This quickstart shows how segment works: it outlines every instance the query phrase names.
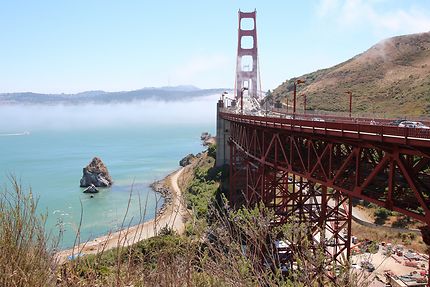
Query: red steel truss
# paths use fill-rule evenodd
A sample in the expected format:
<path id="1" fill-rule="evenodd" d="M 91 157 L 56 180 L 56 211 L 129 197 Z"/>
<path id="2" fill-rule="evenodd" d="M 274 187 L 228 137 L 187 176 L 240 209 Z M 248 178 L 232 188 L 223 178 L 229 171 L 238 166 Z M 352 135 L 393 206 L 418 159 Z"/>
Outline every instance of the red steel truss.
<path id="1" fill-rule="evenodd" d="M 379 135 L 380 140 L 371 140 L 346 136 L 349 131 L 341 130 L 337 131 L 338 135 L 316 133 L 311 129 L 298 125 L 277 125 L 277 120 L 281 121 L 286 119 L 272 119 L 274 125 L 261 124 L 242 121 L 249 116 L 230 114 L 223 114 L 222 117 L 230 121 L 230 138 L 232 145 L 243 152 L 246 156 L 241 157 L 243 163 L 252 159 L 260 172 L 265 168 L 272 168 L 278 171 L 287 172 L 304 178 L 316 184 L 320 184 L 332 189 L 339 191 L 346 195 L 366 200 L 412 217 L 428 224 L 430 223 L 430 140 L 414 138 L 404 139 L 400 136 L 393 135 L 388 139 L 383 139 L 384 135 Z M 236 152 L 232 150 L 232 163 Z M 267 118 L 255 117 L 261 119 L 267 122 Z M 420 141 L 413 146 L 414 141 Z M 374 136 L 367 133 L 366 136 Z"/>
<path id="2" fill-rule="evenodd" d="M 252 204 L 262 201 L 275 212 L 274 223 L 283 223 L 292 218 L 297 218 L 299 222 L 311 224 L 311 237 L 316 246 L 322 246 L 326 254 L 324 269 L 331 278 L 335 277 L 335 267 L 349 259 L 351 230 L 351 197 L 362 199 L 415 218 L 430 225 L 430 142 L 425 131 L 374 126 L 362 126 L 354 124 L 340 124 L 294 119 L 267 118 L 233 114 L 221 113 L 221 117 L 230 122 L 230 200 L 235 204 Z M 299 244 L 301 239 L 297 238 L 293 245 Z M 424 241 L 429 245 L 428 238 L 424 236 Z"/>
<path id="3" fill-rule="evenodd" d="M 345 266 L 348 261 L 350 249 L 351 203 L 348 197 L 337 191 L 328 191 L 327 187 L 313 183 L 302 177 L 284 170 L 280 170 L 273 166 L 266 166 L 248 155 L 239 145 L 231 144 L 230 181 L 230 190 L 237 191 L 230 193 L 230 201 L 238 205 L 253 205 L 262 201 L 266 206 L 274 211 L 273 224 L 280 224 L 285 223 L 290 219 L 307 225 L 309 233 L 300 233 L 294 235 L 290 244 L 297 250 L 303 240 L 310 240 L 308 245 L 322 248 L 326 255 L 324 259 L 314 266 L 318 273 L 326 272 L 329 278 L 334 278 L 333 268 L 340 265 Z M 315 248 L 313 252 L 317 253 L 320 249 Z"/>

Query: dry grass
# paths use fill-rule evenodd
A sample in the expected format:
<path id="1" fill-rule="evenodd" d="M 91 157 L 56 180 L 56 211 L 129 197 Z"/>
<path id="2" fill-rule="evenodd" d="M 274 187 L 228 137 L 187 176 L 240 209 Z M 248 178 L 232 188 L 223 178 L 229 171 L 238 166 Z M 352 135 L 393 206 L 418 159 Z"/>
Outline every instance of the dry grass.
<path id="1" fill-rule="evenodd" d="M 374 241 L 381 242 L 385 242 L 395 244 L 400 244 L 406 247 L 406 248 L 415 250 L 422 253 L 428 253 L 429 251 L 427 245 L 422 241 L 422 237 L 418 234 L 413 234 L 411 238 L 411 233 L 401 233 L 393 231 L 387 230 L 381 230 L 376 227 L 374 228 L 368 227 L 352 222 L 352 234 L 356 235 L 358 239 L 362 240 L 367 239 Z"/>
<path id="2" fill-rule="evenodd" d="M 57 267 L 54 258 L 55 249 L 57 245 L 58 241 L 46 236 L 44 227 L 46 216 L 37 214 L 37 200 L 33 196 L 31 192 L 25 193 L 15 177 L 10 177 L 10 187 L 6 187 L 0 194 L 0 286 L 6 287 L 11 286 L 53 286 L 56 278 L 55 273 Z"/>
<path id="3" fill-rule="evenodd" d="M 349 60 L 330 68 L 317 71 L 297 77 L 306 80 L 305 84 L 299 86 L 299 94 L 303 93 L 307 95 L 307 109 L 317 110 L 340 111 L 347 112 L 349 105 L 346 91 L 353 91 L 353 112 L 357 114 L 363 113 L 377 117 L 389 116 L 397 117 L 430 115 L 430 80 L 427 76 L 430 72 L 430 33 L 422 33 L 391 38 L 380 42 L 363 53 Z M 273 91 L 275 97 L 285 102 L 287 96 L 292 99 L 293 82 L 296 77 L 285 82 Z M 298 110 L 302 110 L 302 100 L 298 100 Z"/>

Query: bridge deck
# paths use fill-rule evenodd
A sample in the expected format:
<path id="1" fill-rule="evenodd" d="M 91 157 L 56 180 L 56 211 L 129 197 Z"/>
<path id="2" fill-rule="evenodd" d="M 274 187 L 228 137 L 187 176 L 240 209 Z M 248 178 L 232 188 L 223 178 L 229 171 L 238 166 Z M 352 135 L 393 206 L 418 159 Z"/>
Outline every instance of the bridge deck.
<path id="1" fill-rule="evenodd" d="M 396 126 L 390 126 L 389 124 L 392 120 L 383 119 L 374 120 L 376 124 L 369 122 L 355 122 L 354 119 L 346 118 L 336 118 L 332 117 L 321 120 L 313 120 L 314 116 L 296 115 L 295 118 L 284 118 L 272 116 L 265 117 L 261 116 L 245 115 L 226 112 L 221 112 L 221 117 L 229 121 L 244 123 L 262 127 L 279 129 L 308 134 L 326 136 L 346 138 L 356 140 L 367 141 L 381 143 L 394 143 L 417 148 L 430 147 L 430 129 L 400 127 Z"/>

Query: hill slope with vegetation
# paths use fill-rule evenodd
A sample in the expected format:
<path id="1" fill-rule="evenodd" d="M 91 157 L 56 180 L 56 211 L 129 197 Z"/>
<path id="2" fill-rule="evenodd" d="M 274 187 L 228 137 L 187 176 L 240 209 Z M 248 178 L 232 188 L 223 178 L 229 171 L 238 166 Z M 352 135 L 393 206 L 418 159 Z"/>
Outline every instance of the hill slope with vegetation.
<path id="1" fill-rule="evenodd" d="M 0 198 L 0 243 L 0 285 L 5 287 L 26 286 L 38 287 L 61 286 L 211 286 L 268 286 L 315 286 L 324 279 L 324 271 L 310 276 L 315 267 L 305 263 L 312 261 L 314 265 L 323 268 L 324 259 L 316 260 L 312 249 L 306 247 L 309 242 L 304 238 L 301 242 L 304 252 L 296 254 L 297 268 L 283 272 L 277 267 L 279 260 L 274 242 L 282 233 L 289 242 L 301 234 L 308 234 L 304 226 L 289 224 L 272 228 L 270 223 L 273 218 L 269 211 L 263 207 L 234 209 L 224 204 L 223 194 L 219 188 L 219 181 L 226 176 L 227 171 L 214 167 L 215 146 L 211 146 L 190 165 L 186 176 L 180 184 L 184 191 L 185 199 L 193 215 L 189 220 L 185 234 L 178 234 L 167 226 L 161 229 L 158 235 L 129 246 L 121 246 L 92 255 L 78 256 L 61 265 L 55 258 L 56 246 L 51 247 L 48 243 L 51 239 L 44 237 L 44 218 L 37 214 L 33 197 L 25 191 L 15 181 L 11 188 L 4 191 L 4 196 Z M 324 286 L 358 286 L 357 277 L 346 270 L 339 270 L 339 284 L 328 283 Z"/>
<path id="2" fill-rule="evenodd" d="M 341 111 L 349 111 L 349 98 L 346 92 L 350 90 L 353 94 L 353 113 L 383 113 L 395 116 L 406 115 L 413 116 L 430 115 L 430 32 L 394 37 L 381 41 L 363 53 L 333 67 L 317 71 L 287 80 L 273 91 L 274 98 L 286 103 L 286 97 L 289 97 L 291 106 L 294 81 L 298 79 L 307 81 L 298 86 L 298 95 L 307 94 L 307 109 L 314 110 Z M 297 99 L 298 110 L 302 109 L 303 99 Z"/>

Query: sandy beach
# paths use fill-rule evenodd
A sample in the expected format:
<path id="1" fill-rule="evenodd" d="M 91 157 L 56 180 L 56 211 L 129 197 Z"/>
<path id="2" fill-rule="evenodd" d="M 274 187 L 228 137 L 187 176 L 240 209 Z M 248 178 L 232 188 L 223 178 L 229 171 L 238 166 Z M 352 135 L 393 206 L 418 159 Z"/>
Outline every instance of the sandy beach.
<path id="1" fill-rule="evenodd" d="M 182 193 L 178 185 L 178 179 L 184 171 L 184 167 L 167 176 L 163 181 L 166 188 L 169 188 L 171 199 L 170 203 L 166 203 L 161 214 L 158 214 L 154 219 L 132 227 L 105 235 L 88 242 L 82 243 L 72 249 L 63 250 L 57 253 L 57 257 L 60 263 L 65 262 L 69 256 L 79 254 L 83 255 L 88 254 L 94 254 L 108 250 L 116 247 L 127 246 L 148 238 L 155 236 L 159 230 L 166 226 L 170 227 L 179 233 L 183 232 L 185 227 L 184 220 L 187 214 L 187 210 L 183 203 L 182 197 Z"/>

